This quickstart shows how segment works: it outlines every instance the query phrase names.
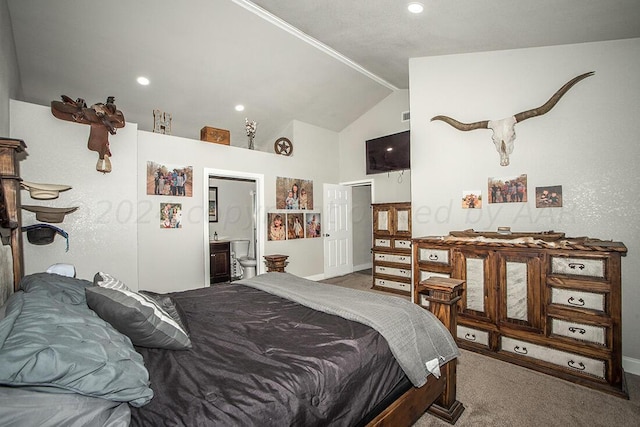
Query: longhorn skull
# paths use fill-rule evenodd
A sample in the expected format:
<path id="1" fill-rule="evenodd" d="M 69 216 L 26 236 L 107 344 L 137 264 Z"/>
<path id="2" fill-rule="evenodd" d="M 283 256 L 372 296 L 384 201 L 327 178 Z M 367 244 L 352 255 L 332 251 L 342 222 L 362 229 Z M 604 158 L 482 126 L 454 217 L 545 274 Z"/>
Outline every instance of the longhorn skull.
<path id="1" fill-rule="evenodd" d="M 514 141 L 516 137 L 515 130 L 515 124 L 523 121 L 527 119 L 545 114 L 552 109 L 563 95 L 574 85 L 581 80 L 594 74 L 594 72 L 588 72 L 572 79 L 563 86 L 544 104 L 540 107 L 521 112 L 513 116 L 498 120 L 488 120 L 470 123 L 462 123 L 450 117 L 442 115 L 434 116 L 430 121 L 439 120 L 444 121 L 459 130 L 464 131 L 468 131 L 478 129 L 491 129 L 493 132 L 492 138 L 496 148 L 500 156 L 500 165 L 505 166 L 509 165 L 509 156 L 512 152 L 514 147 Z"/>

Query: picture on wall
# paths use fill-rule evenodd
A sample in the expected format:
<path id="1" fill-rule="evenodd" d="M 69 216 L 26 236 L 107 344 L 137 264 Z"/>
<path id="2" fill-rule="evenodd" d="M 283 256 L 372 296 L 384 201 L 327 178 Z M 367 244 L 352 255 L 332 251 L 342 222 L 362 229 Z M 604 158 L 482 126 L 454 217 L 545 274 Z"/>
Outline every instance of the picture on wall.
<path id="1" fill-rule="evenodd" d="M 209 187 L 209 199 L 208 206 L 209 222 L 218 222 L 218 187 Z"/>
<path id="2" fill-rule="evenodd" d="M 316 212 L 313 213 L 307 213 L 305 217 L 306 229 L 306 237 L 311 238 L 322 237 L 321 228 L 321 214 Z"/>
<path id="3" fill-rule="evenodd" d="M 480 190 L 465 190 L 462 194 L 462 209 L 477 209 L 482 208 L 482 196 Z"/>
<path id="4" fill-rule="evenodd" d="M 527 174 L 522 174 L 514 177 L 488 178 L 488 185 L 489 203 L 502 203 L 527 202 Z"/>
<path id="5" fill-rule="evenodd" d="M 299 210 L 313 210 L 313 181 L 293 178 L 289 178 L 277 177 L 276 184 L 276 209 Z"/>
<path id="6" fill-rule="evenodd" d="M 182 228 L 181 220 L 182 214 L 182 203 L 160 203 L 160 228 L 166 229 L 175 228 Z"/>
<path id="7" fill-rule="evenodd" d="M 286 213 L 287 235 L 287 239 L 299 239 L 305 237 L 304 228 L 304 213 Z"/>
<path id="8" fill-rule="evenodd" d="M 286 224 L 284 220 L 286 215 L 287 214 L 277 213 L 267 213 L 268 225 L 268 240 L 273 241 L 286 240 Z"/>
<path id="9" fill-rule="evenodd" d="M 557 186 L 536 187 L 536 208 L 558 207 L 562 207 L 562 185 L 555 185 Z"/>
<path id="10" fill-rule="evenodd" d="M 179 196 L 192 197 L 193 191 L 193 166 L 183 166 L 167 165 L 151 161 L 147 161 L 146 184 L 146 195 Z"/>

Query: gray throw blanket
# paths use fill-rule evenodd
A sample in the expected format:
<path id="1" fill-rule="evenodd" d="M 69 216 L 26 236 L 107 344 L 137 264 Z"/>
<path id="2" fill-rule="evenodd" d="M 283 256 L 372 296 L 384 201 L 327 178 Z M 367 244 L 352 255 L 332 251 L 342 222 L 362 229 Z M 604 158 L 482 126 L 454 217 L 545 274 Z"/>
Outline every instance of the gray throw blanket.
<path id="1" fill-rule="evenodd" d="M 272 272 L 235 282 L 261 290 L 290 300 L 313 309 L 361 323 L 376 329 L 386 340 L 394 356 L 414 386 L 420 387 L 426 383 L 429 372 L 439 377 L 439 367 L 458 356 L 459 351 L 451 334 L 439 320 L 429 311 L 405 299 L 315 282 L 287 273 Z"/>

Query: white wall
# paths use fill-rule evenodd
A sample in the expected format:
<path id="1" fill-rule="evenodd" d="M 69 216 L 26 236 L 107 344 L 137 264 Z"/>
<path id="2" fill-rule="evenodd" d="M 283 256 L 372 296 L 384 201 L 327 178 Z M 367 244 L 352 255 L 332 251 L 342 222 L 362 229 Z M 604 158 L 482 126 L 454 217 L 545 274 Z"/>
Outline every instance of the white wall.
<path id="1" fill-rule="evenodd" d="M 209 182 L 211 186 L 216 187 L 218 195 L 218 222 L 213 222 L 209 223 L 209 237 L 211 241 L 217 232 L 219 240 L 247 239 L 253 241 L 253 221 L 252 200 L 251 191 L 255 191 L 256 183 L 238 180 L 223 179 L 217 178 L 210 178 Z M 251 251 L 253 251 L 253 242 L 251 245 Z"/>
<path id="2" fill-rule="evenodd" d="M 623 352 L 627 365 L 635 364 L 634 372 L 640 372 L 640 336 L 637 332 L 640 316 L 640 288 L 636 285 L 640 277 L 640 223 L 637 219 L 635 202 L 640 191 L 640 147 L 638 140 L 640 127 L 640 38 L 618 41 L 411 59 L 410 66 L 412 153 L 412 170 L 413 236 L 445 235 L 452 230 L 495 230 L 499 226 L 509 226 L 515 231 L 563 231 L 569 236 L 586 236 L 625 242 L 629 252 L 623 260 Z M 596 74 L 578 83 L 544 116 L 532 118 L 516 125 L 517 138 L 509 167 L 500 167 L 489 130 L 459 131 L 440 121 L 430 122 L 429 118 L 443 113 L 464 122 L 503 118 L 543 104 L 557 90 L 572 77 L 594 70 Z M 462 190 L 481 189 L 486 202 L 488 177 L 506 177 L 527 173 L 529 197 L 528 203 L 483 204 L 482 209 L 464 210 L 459 206 Z M 536 209 L 533 194 L 536 186 L 562 185 L 564 200 L 562 208 Z"/>
<path id="3" fill-rule="evenodd" d="M 162 292 L 200 287 L 205 279 L 205 268 L 204 239 L 208 239 L 204 232 L 204 213 L 203 186 L 209 180 L 203 174 L 205 169 L 246 172 L 264 175 L 265 193 L 264 205 L 258 202 L 259 219 L 266 228 L 266 214 L 275 210 L 275 185 L 277 176 L 314 180 L 314 210 L 322 211 L 322 182 L 336 182 L 337 166 L 334 159 L 338 138 L 336 133 L 299 122 L 294 122 L 293 131 L 295 148 L 294 155 L 289 157 L 238 147 L 220 145 L 182 138 L 139 131 L 138 136 L 138 181 L 143 183 L 146 161 L 152 160 L 162 163 L 194 166 L 193 198 L 178 198 L 183 205 L 183 225 L 181 229 L 163 230 L 158 227 L 159 209 L 152 210 L 156 217 L 138 224 L 139 258 L 139 278 L 140 288 Z M 287 271 L 305 277 L 323 273 L 323 254 L 322 239 L 303 239 L 290 241 L 264 242 L 264 255 L 277 254 L 289 255 Z M 141 205 L 158 204 L 157 196 L 147 196 L 143 190 L 143 186 L 139 184 L 138 197 Z M 258 271 L 264 271 L 264 265 L 259 259 Z M 218 234 L 228 235 L 224 228 Z"/>
<path id="4" fill-rule="evenodd" d="M 410 171 L 386 173 L 370 175 L 366 175 L 365 146 L 366 140 L 404 131 L 409 129 L 409 122 L 401 122 L 402 112 L 409 111 L 409 90 L 399 90 L 392 93 L 373 108 L 340 132 L 339 158 L 340 176 L 340 182 L 350 182 L 373 178 L 373 201 L 377 203 L 410 201 L 411 193 L 411 186 Z"/>
<path id="5" fill-rule="evenodd" d="M 277 176 L 306 179 L 314 181 L 314 211 L 322 212 L 322 184 L 337 182 L 338 170 L 336 159 L 338 134 L 300 122 L 293 122 L 293 139 L 296 151 L 291 157 L 140 131 L 134 123 L 129 123 L 111 138 L 113 171 L 108 175 L 94 171 L 98 154 L 86 149 L 89 127 L 55 119 L 47 107 L 11 100 L 11 136 L 26 140 L 28 157 L 20 163 L 23 179 L 30 181 L 72 185 L 73 189 L 62 193 L 59 198 L 48 202 L 27 200 L 27 194 L 23 194 L 23 203 L 63 207 L 80 206 L 77 212 L 67 215 L 60 227 L 70 234 L 70 251 L 64 252 L 64 239 L 57 237 L 53 244 L 44 246 L 25 245 L 25 270 L 27 274 L 44 270 L 53 263 L 64 262 L 76 265 L 79 277 L 89 279 L 98 271 L 110 272 L 134 289 L 147 289 L 162 292 L 200 287 L 205 284 L 205 229 L 204 201 L 205 168 L 263 174 L 265 186 L 265 203 L 259 206 L 260 218 L 266 228 L 266 213 L 275 209 L 275 185 Z M 146 194 L 146 165 L 149 160 L 167 164 L 194 166 L 193 197 L 165 197 Z M 323 239 L 304 239 L 289 241 L 264 243 L 265 254 L 281 253 L 290 256 L 287 271 L 302 276 L 320 275 L 323 271 Z M 182 229 L 161 229 L 159 225 L 159 203 L 166 200 L 183 203 Z M 25 211 L 22 218 L 25 225 L 35 222 L 35 214 Z"/>
<path id="6" fill-rule="evenodd" d="M 9 102 L 10 99 L 18 99 L 22 96 L 22 92 L 18 70 L 12 27 L 7 2 L 6 0 L 0 0 L 0 58 L 3 58 L 0 62 L 0 136 L 4 137 L 8 137 L 10 133 Z"/>
<path id="7" fill-rule="evenodd" d="M 137 257 L 137 222 L 141 220 L 139 215 L 136 187 L 137 143 L 137 124 L 128 123 L 109 138 L 112 155 L 113 172 L 106 174 L 95 171 L 98 154 L 87 149 L 89 126 L 56 119 L 47 107 L 11 100 L 11 137 L 25 140 L 27 156 L 20 164 L 21 176 L 26 181 L 41 183 L 71 185 L 72 189 L 60 193 L 56 200 L 33 200 L 25 189 L 21 193 L 22 204 L 61 207 L 79 206 L 78 210 L 65 216 L 64 223 L 54 224 L 69 234 L 69 251 L 65 252 L 66 240 L 58 234 L 52 244 L 40 246 L 29 244 L 24 234 L 24 254 L 25 274 L 43 271 L 49 266 L 57 262 L 75 264 L 78 277 L 91 280 L 97 271 L 110 272 L 133 288 L 137 287 L 138 268 Z M 38 223 L 33 212 L 22 210 L 22 225 Z"/>
<path id="8" fill-rule="evenodd" d="M 372 187 L 368 185 L 352 187 L 352 196 L 353 204 L 352 209 L 353 241 L 353 262 L 355 271 L 372 267 L 372 255 L 371 250 L 372 246 L 373 224 L 372 226 L 371 191 Z"/>

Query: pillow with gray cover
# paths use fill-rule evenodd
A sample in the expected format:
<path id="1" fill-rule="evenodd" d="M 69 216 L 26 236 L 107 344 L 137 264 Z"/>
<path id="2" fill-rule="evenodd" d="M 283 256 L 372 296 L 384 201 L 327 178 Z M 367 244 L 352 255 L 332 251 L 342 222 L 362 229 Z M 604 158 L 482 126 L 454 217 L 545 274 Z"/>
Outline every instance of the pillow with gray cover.
<path id="1" fill-rule="evenodd" d="M 191 341 L 185 328 L 168 313 L 163 308 L 155 299 L 145 294 L 132 291 L 122 282 L 107 273 L 99 272 L 94 276 L 94 282 L 97 286 L 85 288 L 87 304 L 92 309 L 103 319 L 110 323 L 116 329 L 129 337 L 134 345 L 142 347 L 167 349 L 172 350 L 185 350 L 192 347 Z M 176 310 L 175 316 L 179 317 Z M 172 305 L 170 300 L 168 305 Z"/>

